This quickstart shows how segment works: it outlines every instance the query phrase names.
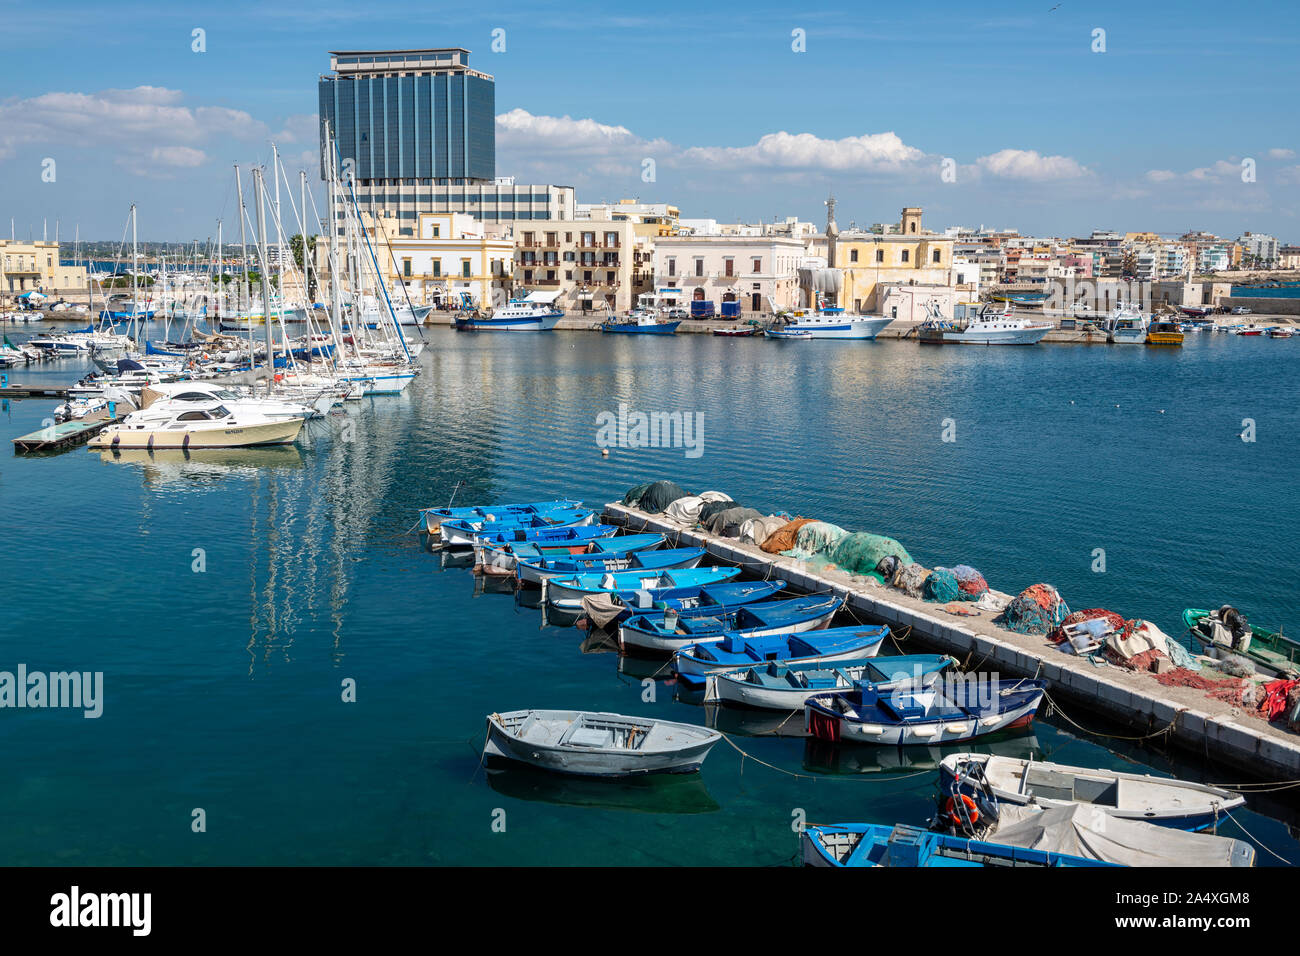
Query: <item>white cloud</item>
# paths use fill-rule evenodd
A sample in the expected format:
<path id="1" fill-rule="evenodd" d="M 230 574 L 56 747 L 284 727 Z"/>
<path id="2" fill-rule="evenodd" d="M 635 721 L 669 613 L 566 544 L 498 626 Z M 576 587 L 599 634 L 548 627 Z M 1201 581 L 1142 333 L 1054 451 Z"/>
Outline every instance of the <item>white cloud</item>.
<path id="1" fill-rule="evenodd" d="M 207 161 L 207 155 L 201 150 L 180 146 L 170 146 L 168 147 L 156 147 L 151 151 L 150 156 L 154 161 L 166 166 L 185 168 L 191 168 L 201 165 Z"/>
<path id="2" fill-rule="evenodd" d="M 1273 148 L 1268 150 L 1268 157 L 1274 159 L 1287 159 L 1294 158 L 1296 154 L 1295 150 L 1288 148 Z"/>
<path id="3" fill-rule="evenodd" d="M 618 147 L 635 145 L 643 142 L 625 127 L 602 124 L 592 119 L 573 119 L 569 116 L 557 117 L 531 114 L 519 107 L 496 117 L 498 146 L 520 145 L 525 148 L 561 148 L 579 152 L 595 150 L 600 151 Z"/>
<path id="4" fill-rule="evenodd" d="M 1034 150 L 1023 150 L 1009 148 L 978 158 L 976 162 L 980 169 L 998 178 L 1034 181 L 1046 181 L 1075 179 L 1090 175 L 1090 171 L 1070 157 L 1058 155 L 1045 156 Z"/>
<path id="5" fill-rule="evenodd" d="M 684 164 L 701 164 L 731 168 L 794 168 L 845 171 L 883 171 L 898 170 L 926 159 L 924 151 L 906 144 L 893 131 L 832 140 L 818 137 L 810 133 L 792 133 L 781 131 L 764 135 L 754 144 L 741 147 L 693 147 L 684 150 L 679 157 Z"/>

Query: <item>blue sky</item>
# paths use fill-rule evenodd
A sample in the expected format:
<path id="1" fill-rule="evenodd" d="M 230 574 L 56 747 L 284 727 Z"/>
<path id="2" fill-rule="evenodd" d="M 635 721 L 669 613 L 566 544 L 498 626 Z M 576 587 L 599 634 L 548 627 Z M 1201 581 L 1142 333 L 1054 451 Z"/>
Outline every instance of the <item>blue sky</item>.
<path id="1" fill-rule="evenodd" d="M 1234 237 L 1247 229 L 1300 243 L 1300 142 L 1295 106 L 1300 77 L 1300 5 L 1282 2 L 1149 4 L 1042 0 L 984 4 L 933 2 L 883 12 L 877 4 L 842 3 L 801 10 L 778 3 L 512 3 L 461 5 L 320 2 L 288 4 L 0 3 L 5 80 L 0 95 L 0 233 L 14 217 L 21 237 L 61 220 L 64 236 L 120 237 L 130 201 L 138 202 L 141 236 L 158 239 L 206 239 L 220 216 L 234 229 L 232 164 L 266 163 L 273 138 L 293 171 L 305 167 L 316 180 L 316 81 L 333 49 L 463 46 L 473 51 L 470 64 L 497 77 L 498 174 L 577 186 L 579 202 L 630 196 L 677 203 L 685 216 L 749 221 L 794 215 L 821 221 L 826 192 L 838 195 L 840 226 L 895 220 L 903 205 L 922 205 L 928 226 L 982 225 L 1074 236 L 1096 228 L 1176 232 L 1199 227 Z M 191 51 L 193 29 L 206 30 L 206 52 Z M 505 52 L 492 53 L 492 30 L 505 29 Z M 655 181 L 641 179 L 646 158 L 655 160 Z M 54 182 L 41 180 L 47 159 L 54 159 Z M 805 51 L 794 52 L 794 30 L 803 30 Z"/>

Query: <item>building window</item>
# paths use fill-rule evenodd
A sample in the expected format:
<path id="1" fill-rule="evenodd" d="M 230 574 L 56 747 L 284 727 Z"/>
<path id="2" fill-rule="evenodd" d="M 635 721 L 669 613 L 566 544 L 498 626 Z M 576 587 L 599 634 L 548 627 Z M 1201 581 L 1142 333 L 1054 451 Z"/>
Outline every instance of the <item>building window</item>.
<path id="1" fill-rule="evenodd" d="M 753 260 L 753 270 L 752 270 L 755 274 L 760 273 L 762 269 L 761 265 L 762 261 L 761 257 L 755 257 Z"/>
<path id="2" fill-rule="evenodd" d="M 409 279 L 412 275 L 412 268 L 411 259 L 407 258 L 403 258 L 403 276 Z"/>
<path id="3" fill-rule="evenodd" d="M 734 260 L 728 257 L 725 261 L 725 275 L 730 278 L 734 273 Z"/>
<path id="4" fill-rule="evenodd" d="M 471 277 L 471 261 L 468 259 L 462 259 L 462 277 L 467 278 Z"/>
<path id="5" fill-rule="evenodd" d="M 901 262 L 905 264 L 909 262 L 909 250 L 902 250 L 901 255 Z"/>
<path id="6" fill-rule="evenodd" d="M 704 274 L 704 260 L 698 257 L 695 261 L 695 275 L 701 278 Z"/>
<path id="7" fill-rule="evenodd" d="M 432 263 L 432 273 L 434 277 L 441 277 L 441 259 L 434 259 Z"/>
<path id="8" fill-rule="evenodd" d="M 941 254 L 940 250 L 934 250 L 932 259 L 933 263 L 937 264 L 941 262 Z"/>
<path id="9" fill-rule="evenodd" d="M 858 263 L 858 250 L 854 249 L 850 251 L 850 262 L 854 263 Z"/>
<path id="10" fill-rule="evenodd" d="M 884 263 L 884 253 L 882 249 L 876 249 L 875 259 L 876 263 Z"/>
<path id="11" fill-rule="evenodd" d="M 672 276 L 676 276 L 675 265 L 676 267 L 675 258 L 667 258 L 667 275 Z"/>

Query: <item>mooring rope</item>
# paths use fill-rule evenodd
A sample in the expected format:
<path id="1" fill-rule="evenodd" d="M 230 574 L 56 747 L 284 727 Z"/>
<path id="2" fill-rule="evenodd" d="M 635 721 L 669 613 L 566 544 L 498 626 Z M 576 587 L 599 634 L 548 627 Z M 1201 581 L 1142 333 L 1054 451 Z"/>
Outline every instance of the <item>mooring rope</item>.
<path id="1" fill-rule="evenodd" d="M 1225 807 L 1222 812 L 1232 820 L 1252 842 L 1268 852 L 1277 859 L 1288 866 L 1292 865 L 1289 861 L 1274 851 L 1248 831 Z"/>
<path id="2" fill-rule="evenodd" d="M 864 782 L 878 782 L 904 780 L 918 776 L 932 774 L 932 770 L 928 769 L 901 776 L 891 776 L 876 778 L 870 778 L 859 775 L 838 775 L 830 776 L 799 773 L 781 768 L 753 756 L 738 746 L 727 734 L 719 732 L 720 736 L 731 746 L 745 758 L 752 760 L 761 765 L 778 772 L 792 777 L 808 779 L 815 781 L 823 779 L 836 780 L 858 780 Z M 743 775 L 743 758 L 741 771 Z"/>
<path id="3" fill-rule="evenodd" d="M 1135 741 L 1142 741 L 1162 736 L 1171 735 L 1177 723 L 1177 714 L 1184 712 L 1185 708 L 1177 711 L 1174 718 L 1164 727 L 1159 730 L 1140 736 L 1132 736 L 1103 733 L 1088 729 L 1079 724 L 1070 717 L 1051 696 L 1048 692 L 1044 691 L 1043 696 L 1050 706 L 1049 715 L 1058 714 L 1076 729 L 1093 736 L 1109 739 Z"/>

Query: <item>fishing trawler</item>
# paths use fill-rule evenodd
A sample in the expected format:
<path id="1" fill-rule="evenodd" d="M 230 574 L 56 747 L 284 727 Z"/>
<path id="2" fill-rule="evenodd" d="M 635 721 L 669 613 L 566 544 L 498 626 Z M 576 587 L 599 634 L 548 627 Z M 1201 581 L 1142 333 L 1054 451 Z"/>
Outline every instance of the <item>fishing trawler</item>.
<path id="1" fill-rule="evenodd" d="M 929 316 L 918 328 L 918 341 L 925 344 L 1028 345 L 1033 345 L 1042 340 L 1054 326 L 1048 322 L 1031 322 L 1022 317 L 1013 316 L 1013 308 L 1010 304 L 998 306 L 990 304 L 977 309 L 972 305 L 957 304 L 953 321 L 943 318 L 936 303 L 929 305 Z"/>

